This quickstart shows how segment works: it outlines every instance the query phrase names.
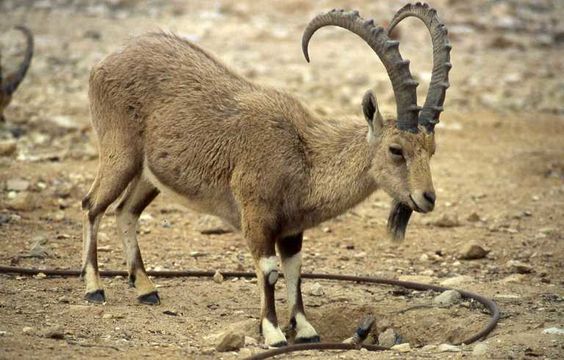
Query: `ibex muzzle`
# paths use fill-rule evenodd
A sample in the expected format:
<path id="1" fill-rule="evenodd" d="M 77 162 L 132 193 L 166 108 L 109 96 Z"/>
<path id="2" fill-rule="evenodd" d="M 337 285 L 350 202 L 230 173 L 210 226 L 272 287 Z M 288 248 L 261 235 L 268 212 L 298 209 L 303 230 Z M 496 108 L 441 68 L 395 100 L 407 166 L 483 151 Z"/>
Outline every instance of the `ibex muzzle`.
<path id="1" fill-rule="evenodd" d="M 412 210 L 425 212 L 433 210 L 435 198 L 428 162 L 435 150 L 434 130 L 444 99 L 449 66 L 446 32 L 433 11 L 425 5 L 417 4 L 401 9 L 389 26 L 394 26 L 404 17 L 413 15 L 423 19 L 433 34 L 434 62 L 433 77 L 425 106 L 421 110 L 416 103 L 416 82 L 410 74 L 408 61 L 401 58 L 397 42 L 389 38 L 386 30 L 362 19 L 357 12 L 331 11 L 314 18 L 305 29 L 302 43 L 305 56 L 310 38 L 322 26 L 335 25 L 350 30 L 367 42 L 383 62 L 392 82 L 397 105 L 397 119 L 383 120 L 374 94 L 368 91 L 361 102 L 365 121 L 339 122 L 318 118 L 296 99 L 280 91 L 254 84 L 229 70 L 215 57 L 188 41 L 167 33 L 152 33 L 137 38 L 121 51 L 109 56 L 92 69 L 89 92 L 93 125 L 99 141 L 100 161 L 97 176 L 82 204 L 85 211 L 83 273 L 86 284 L 86 298 L 92 302 L 104 302 L 105 296 L 98 273 L 96 236 L 102 215 L 110 204 L 120 198 L 116 213 L 120 236 L 124 242 L 130 283 L 136 288 L 139 302 L 155 305 L 161 301 L 156 289 L 146 274 L 137 241 L 136 225 L 141 212 L 162 191 L 196 210 L 218 216 L 242 232 L 254 259 L 261 297 L 261 329 L 267 346 L 281 346 L 288 343 L 277 321 L 274 292 L 280 266 L 287 284 L 290 325 L 296 330 L 296 342 L 319 342 L 319 336 L 306 317 L 300 288 L 301 252 L 304 231 L 353 207 L 381 187 L 394 198 L 389 224 L 392 237 L 402 239 Z"/>

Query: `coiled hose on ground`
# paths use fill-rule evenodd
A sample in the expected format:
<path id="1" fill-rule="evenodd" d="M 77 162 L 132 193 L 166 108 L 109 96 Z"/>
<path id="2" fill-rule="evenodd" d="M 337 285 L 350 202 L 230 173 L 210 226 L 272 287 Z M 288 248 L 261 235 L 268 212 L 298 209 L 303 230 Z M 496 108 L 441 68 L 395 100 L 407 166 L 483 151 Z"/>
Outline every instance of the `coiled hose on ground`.
<path id="1" fill-rule="evenodd" d="M 430 290 L 440 292 L 452 289 L 441 286 L 389 279 L 374 277 L 355 276 L 349 275 L 304 273 L 301 278 L 340 281 L 345 281 L 359 283 L 379 284 L 397 286 L 420 291 Z M 388 350 L 388 348 L 376 345 L 345 343 L 312 343 L 310 344 L 296 344 L 265 351 L 247 358 L 247 360 L 257 360 L 266 359 L 274 356 L 298 351 L 315 350 L 357 350 L 362 348 L 372 351 Z M 463 340 L 460 344 L 469 344 L 486 337 L 495 327 L 500 317 L 500 312 L 495 302 L 481 295 L 458 289 L 463 298 L 476 300 L 487 308 L 491 317 L 487 325 L 477 333 L 467 339 Z M 78 270 L 48 269 L 36 269 L 0 266 L 0 274 L 36 275 L 42 273 L 48 276 L 77 277 L 82 273 Z M 185 270 L 187 271 L 146 271 L 149 276 L 170 278 L 179 277 L 213 277 L 216 272 L 210 271 Z M 249 272 L 222 272 L 223 276 L 229 278 L 237 277 L 244 278 L 251 278 L 256 277 L 255 273 Z M 105 270 L 100 271 L 100 275 L 105 277 L 124 276 L 128 275 L 126 271 Z"/>

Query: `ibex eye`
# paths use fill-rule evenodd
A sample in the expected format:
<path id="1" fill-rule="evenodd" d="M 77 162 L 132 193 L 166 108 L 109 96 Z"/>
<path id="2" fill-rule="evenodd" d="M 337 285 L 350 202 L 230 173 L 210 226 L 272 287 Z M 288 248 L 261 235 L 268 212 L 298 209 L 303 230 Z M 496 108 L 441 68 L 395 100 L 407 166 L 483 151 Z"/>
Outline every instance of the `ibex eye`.
<path id="1" fill-rule="evenodd" d="M 395 146 L 390 146 L 389 149 L 390 153 L 395 156 L 398 156 L 403 157 L 403 153 L 401 147 Z"/>

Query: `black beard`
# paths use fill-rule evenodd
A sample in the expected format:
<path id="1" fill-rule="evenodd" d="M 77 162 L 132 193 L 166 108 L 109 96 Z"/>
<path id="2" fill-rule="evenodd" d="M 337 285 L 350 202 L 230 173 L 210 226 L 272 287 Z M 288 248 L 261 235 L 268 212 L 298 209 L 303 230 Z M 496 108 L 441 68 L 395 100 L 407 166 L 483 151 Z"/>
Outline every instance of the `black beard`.
<path id="1" fill-rule="evenodd" d="M 406 229 L 411 215 L 413 211 L 411 208 L 403 203 L 393 200 L 388 219 L 387 228 L 392 240 L 395 241 L 400 241 L 404 240 L 405 236 Z"/>

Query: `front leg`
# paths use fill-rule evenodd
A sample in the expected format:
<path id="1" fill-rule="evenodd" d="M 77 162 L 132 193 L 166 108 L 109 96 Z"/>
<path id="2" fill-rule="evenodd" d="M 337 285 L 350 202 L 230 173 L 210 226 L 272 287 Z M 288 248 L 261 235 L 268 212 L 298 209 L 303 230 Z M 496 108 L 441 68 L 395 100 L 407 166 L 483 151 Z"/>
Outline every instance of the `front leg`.
<path id="1" fill-rule="evenodd" d="M 260 222 L 261 215 L 251 218 L 253 222 L 248 221 L 248 217 L 243 221 L 247 223 L 243 228 L 244 235 L 247 241 L 253 257 L 255 265 L 261 301 L 261 314 L 260 319 L 261 332 L 267 346 L 275 347 L 279 347 L 287 345 L 286 339 L 278 324 L 275 306 L 275 285 L 278 279 L 278 259 L 275 252 L 275 243 L 274 236 L 268 231 L 269 227 Z"/>
<path id="2" fill-rule="evenodd" d="M 302 261 L 301 250 L 303 237 L 303 233 L 283 238 L 278 241 L 278 248 L 282 261 L 282 265 L 287 288 L 288 305 L 290 314 L 290 321 L 291 325 L 296 331 L 295 343 L 302 343 L 319 342 L 320 338 L 313 326 L 306 319 L 303 303 L 301 289 L 301 267 Z"/>

